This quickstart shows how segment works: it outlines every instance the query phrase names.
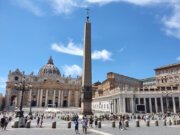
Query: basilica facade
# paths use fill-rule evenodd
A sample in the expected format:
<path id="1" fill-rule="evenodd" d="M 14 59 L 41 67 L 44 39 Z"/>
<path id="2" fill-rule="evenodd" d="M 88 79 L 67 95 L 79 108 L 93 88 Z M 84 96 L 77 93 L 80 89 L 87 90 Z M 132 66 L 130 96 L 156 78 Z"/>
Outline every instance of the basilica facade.
<path id="1" fill-rule="evenodd" d="M 18 89 L 17 86 L 18 84 L 22 84 L 22 80 L 24 77 L 25 81 L 25 85 L 31 86 L 26 88 L 24 93 L 23 96 L 23 107 L 30 107 L 28 106 L 37 107 L 79 107 L 80 105 L 80 94 L 81 86 L 82 82 L 81 77 L 73 78 L 70 76 L 66 77 L 62 76 L 58 68 L 54 65 L 52 57 L 50 57 L 46 65 L 44 65 L 39 71 L 37 76 L 32 73 L 28 75 L 27 75 L 23 72 L 22 72 L 18 69 L 17 68 L 14 72 L 10 71 L 8 76 L 8 80 L 6 84 L 5 105 L 6 109 L 12 109 L 20 106 L 22 95 L 22 90 Z"/>

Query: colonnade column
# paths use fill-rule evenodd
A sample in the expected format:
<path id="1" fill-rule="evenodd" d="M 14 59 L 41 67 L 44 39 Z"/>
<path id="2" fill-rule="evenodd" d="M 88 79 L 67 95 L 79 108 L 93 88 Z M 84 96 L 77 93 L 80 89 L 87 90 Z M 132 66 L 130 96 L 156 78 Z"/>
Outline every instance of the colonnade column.
<path id="1" fill-rule="evenodd" d="M 120 108 L 119 102 L 119 98 L 115 99 L 117 100 L 117 113 L 121 112 L 120 111 L 119 107 Z"/>
<path id="2" fill-rule="evenodd" d="M 131 100 L 132 108 L 132 113 L 136 112 L 134 110 L 134 98 L 132 96 Z"/>
<path id="3" fill-rule="evenodd" d="M 53 97 L 53 107 L 55 107 L 55 100 L 56 90 L 54 90 Z"/>
<path id="4" fill-rule="evenodd" d="M 117 113 L 117 102 L 116 101 L 118 100 L 114 99 L 114 113 Z"/>
<path id="5" fill-rule="evenodd" d="M 163 100 L 161 96 L 160 100 L 161 98 L 161 112 L 164 113 Z"/>
<path id="6" fill-rule="evenodd" d="M 140 98 L 138 98 L 138 104 L 142 104 L 140 102 Z"/>
<path id="7" fill-rule="evenodd" d="M 172 97 L 173 103 L 173 110 L 175 114 L 176 112 L 176 106 L 175 101 L 175 97 Z"/>
<path id="8" fill-rule="evenodd" d="M 157 102 L 157 98 L 155 96 L 154 100 L 155 98 L 155 105 L 156 113 L 158 113 L 158 109 Z"/>
<path id="9" fill-rule="evenodd" d="M 145 113 L 147 113 L 146 100 L 146 98 L 144 98 L 144 101 Z"/>
<path id="10" fill-rule="evenodd" d="M 46 95 L 45 102 L 45 106 L 48 107 L 48 90 L 46 90 Z"/>
<path id="11" fill-rule="evenodd" d="M 61 91 L 59 90 L 58 103 L 58 107 L 60 107 L 60 103 L 61 95 Z"/>
<path id="12" fill-rule="evenodd" d="M 43 93 L 43 89 L 41 89 L 40 92 L 40 105 L 38 106 L 42 107 L 42 99 Z"/>
<path id="13" fill-rule="evenodd" d="M 122 97 L 119 97 L 120 110 L 120 113 L 122 113 L 122 104 L 123 106 L 122 101 Z"/>
<path id="14" fill-rule="evenodd" d="M 31 106 L 32 98 L 32 89 L 30 89 L 29 94 L 29 106 Z"/>
<path id="15" fill-rule="evenodd" d="M 123 95 L 123 113 L 127 112 L 126 111 L 126 107 L 125 98 Z"/>
<path id="16" fill-rule="evenodd" d="M 151 98 L 150 96 L 149 101 L 150 113 L 152 113 L 152 105 Z"/>

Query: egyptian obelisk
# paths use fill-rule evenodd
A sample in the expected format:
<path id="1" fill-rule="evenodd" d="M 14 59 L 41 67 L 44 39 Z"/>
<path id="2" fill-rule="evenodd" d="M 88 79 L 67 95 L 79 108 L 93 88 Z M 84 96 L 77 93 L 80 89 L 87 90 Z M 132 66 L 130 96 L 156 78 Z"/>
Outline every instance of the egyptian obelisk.
<path id="1" fill-rule="evenodd" d="M 89 20 L 89 16 L 87 12 L 87 19 L 85 24 L 84 35 L 84 42 L 83 59 L 83 66 L 82 81 L 81 98 L 81 113 L 87 115 L 91 115 L 92 113 L 91 107 L 92 97 L 92 81 L 91 64 L 91 24 Z"/>

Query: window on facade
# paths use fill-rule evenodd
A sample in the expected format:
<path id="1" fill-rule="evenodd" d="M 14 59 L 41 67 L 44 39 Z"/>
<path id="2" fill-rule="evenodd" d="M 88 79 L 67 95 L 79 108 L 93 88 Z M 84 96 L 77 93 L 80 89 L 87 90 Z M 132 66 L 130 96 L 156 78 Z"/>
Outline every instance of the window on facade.
<path id="1" fill-rule="evenodd" d="M 67 97 L 68 96 L 68 92 L 66 91 L 64 91 L 64 97 Z"/>
<path id="2" fill-rule="evenodd" d="M 16 80 L 14 81 L 18 81 L 18 77 L 16 75 L 14 79 Z"/>

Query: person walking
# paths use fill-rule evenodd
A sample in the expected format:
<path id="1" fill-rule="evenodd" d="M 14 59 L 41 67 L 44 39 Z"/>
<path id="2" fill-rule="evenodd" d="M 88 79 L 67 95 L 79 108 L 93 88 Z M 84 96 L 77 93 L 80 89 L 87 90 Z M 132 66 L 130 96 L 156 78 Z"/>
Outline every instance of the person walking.
<path id="1" fill-rule="evenodd" d="M 42 128 L 43 122 L 43 116 L 41 116 L 40 123 L 40 128 Z"/>
<path id="2" fill-rule="evenodd" d="M 89 127 L 93 128 L 93 117 L 91 116 L 89 120 Z"/>
<path id="3" fill-rule="evenodd" d="M 5 117 L 4 115 L 1 119 L 1 124 L 2 132 L 5 126 Z"/>
<path id="4" fill-rule="evenodd" d="M 40 119 L 40 117 L 38 115 L 37 122 L 37 127 L 39 127 Z"/>
<path id="5" fill-rule="evenodd" d="M 119 129 L 123 130 L 122 129 L 122 119 L 120 115 L 119 117 Z"/>
<path id="6" fill-rule="evenodd" d="M 4 130 L 6 130 L 7 126 L 9 121 L 7 120 L 9 120 L 8 117 L 5 117 Z"/>
<path id="7" fill-rule="evenodd" d="M 98 120 L 99 119 L 95 118 L 95 126 L 97 129 Z"/>
<path id="8" fill-rule="evenodd" d="M 87 121 L 88 123 L 86 116 L 87 115 L 85 115 L 82 120 L 82 123 L 83 133 L 87 134 Z"/>
<path id="9" fill-rule="evenodd" d="M 78 134 L 78 127 L 79 125 L 78 118 L 75 118 L 74 125 L 75 123 L 75 133 Z"/>

